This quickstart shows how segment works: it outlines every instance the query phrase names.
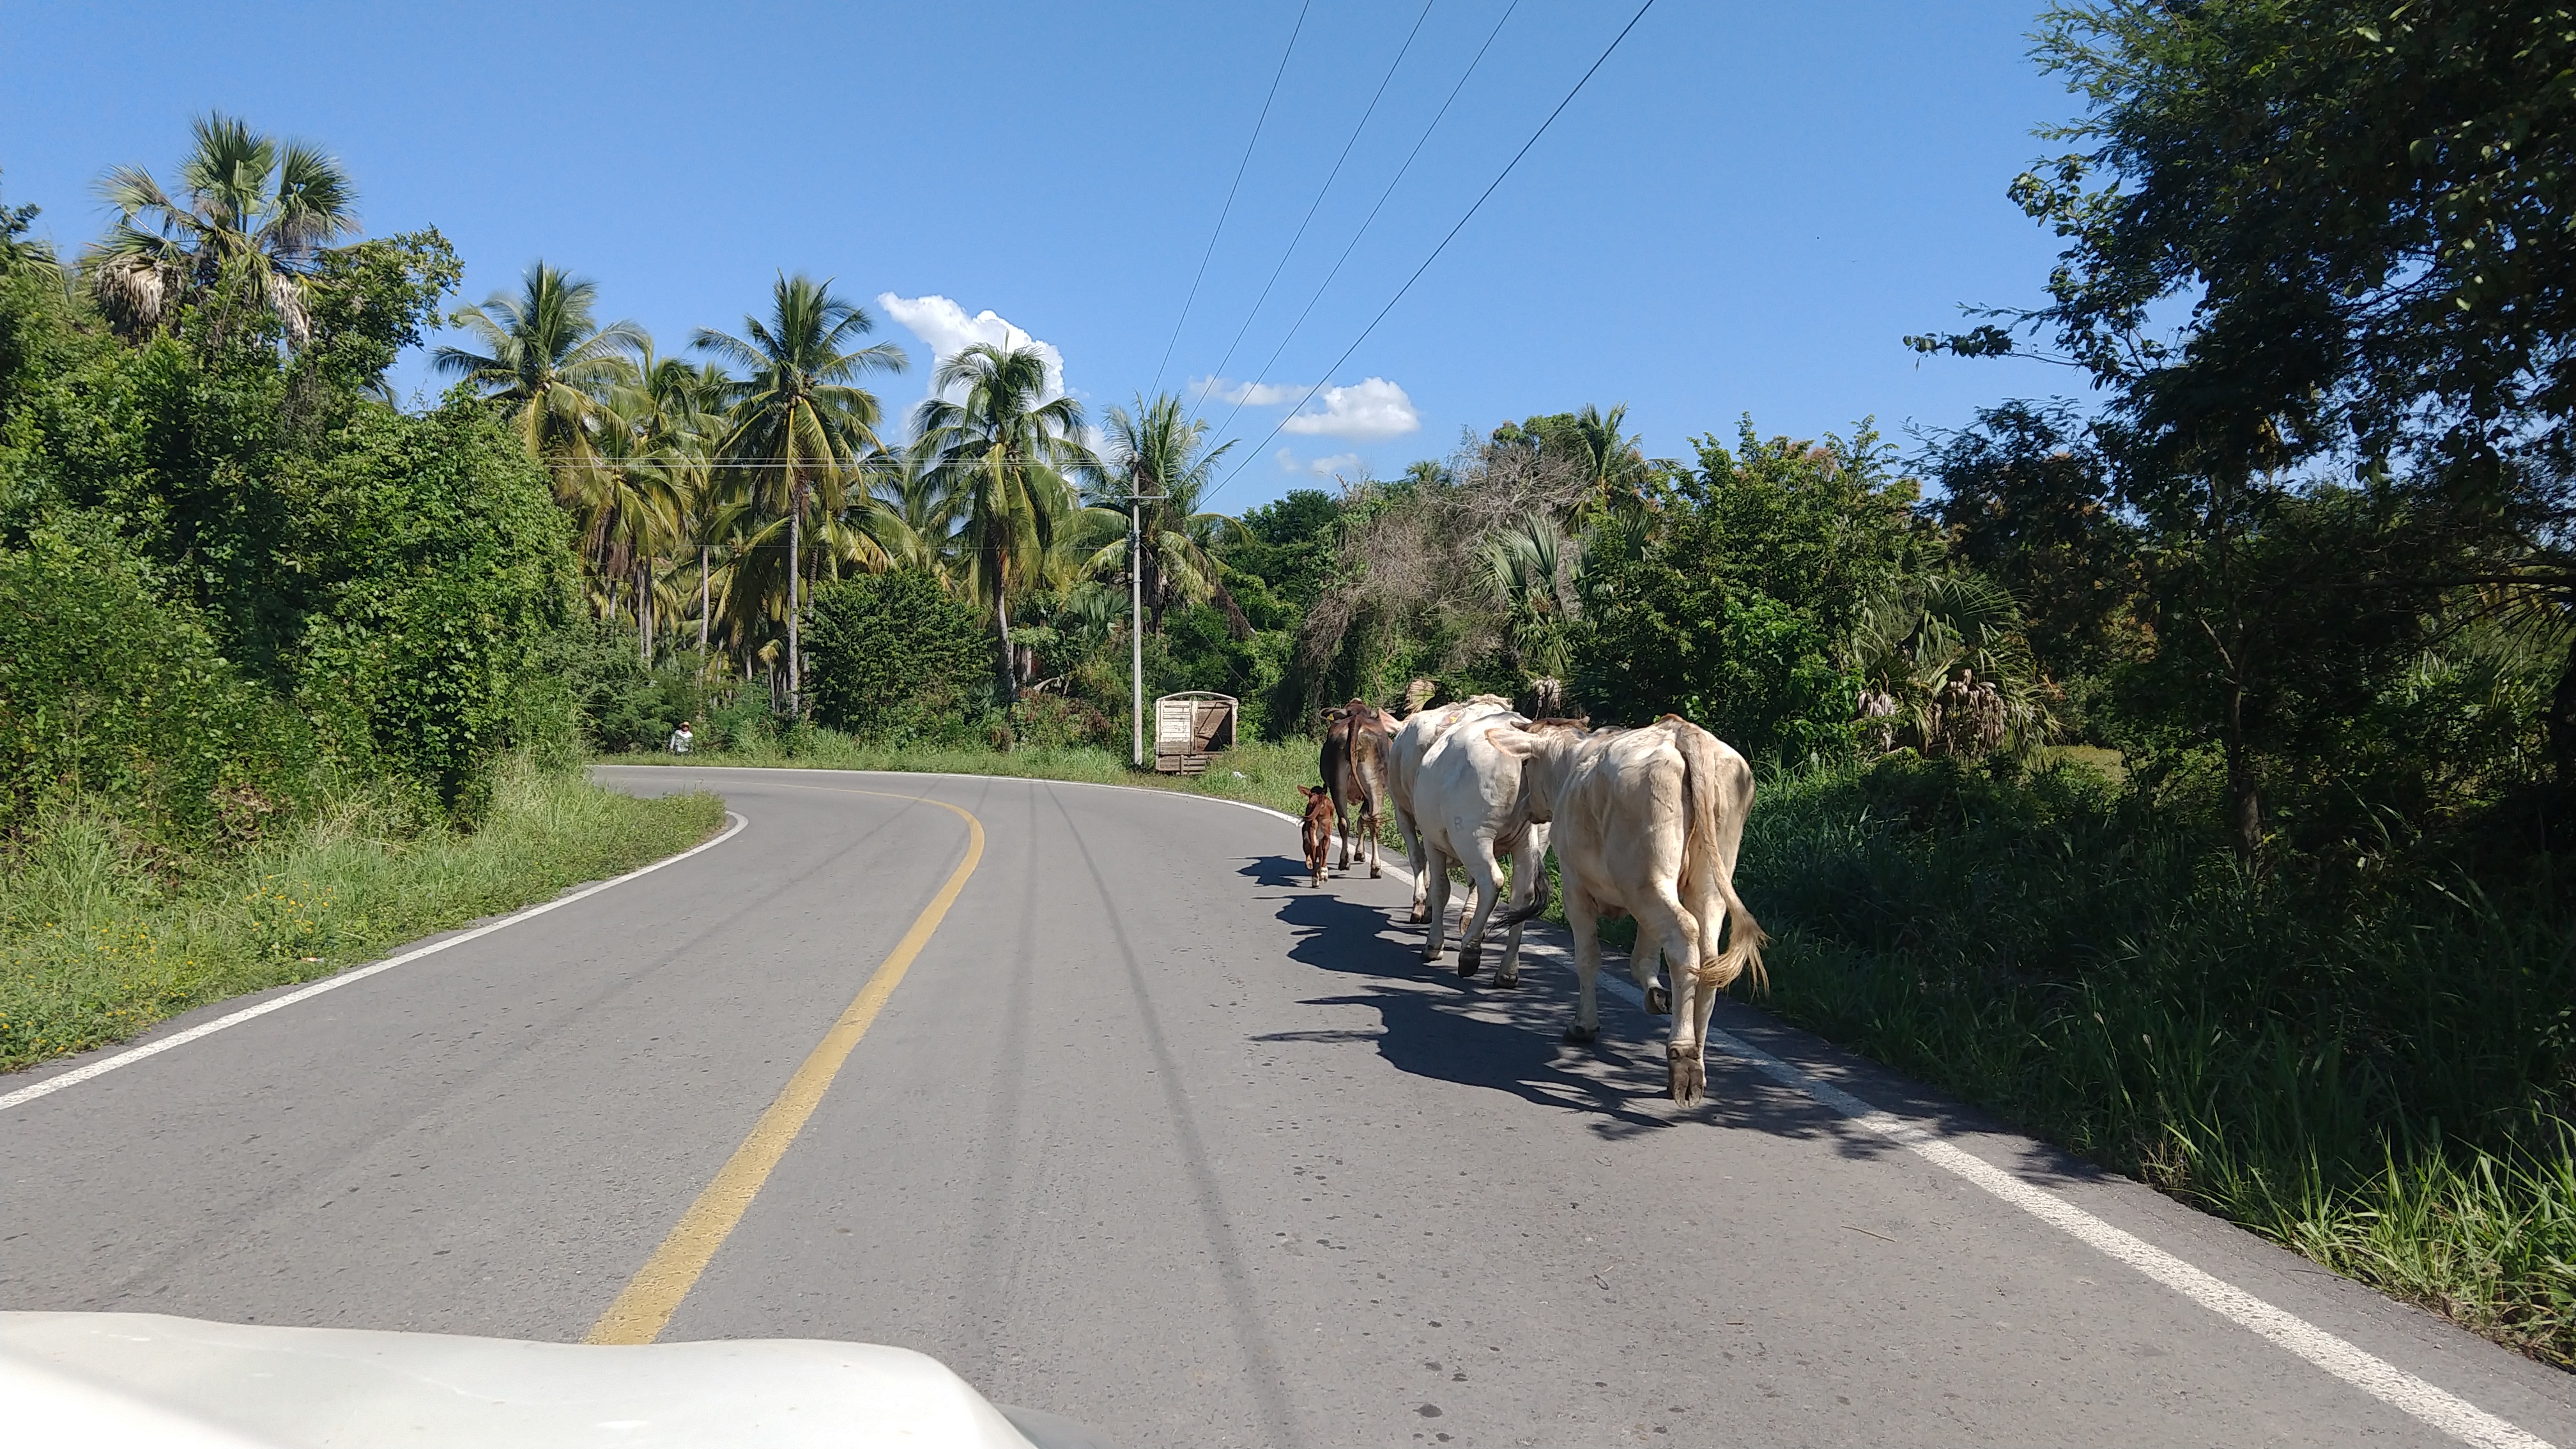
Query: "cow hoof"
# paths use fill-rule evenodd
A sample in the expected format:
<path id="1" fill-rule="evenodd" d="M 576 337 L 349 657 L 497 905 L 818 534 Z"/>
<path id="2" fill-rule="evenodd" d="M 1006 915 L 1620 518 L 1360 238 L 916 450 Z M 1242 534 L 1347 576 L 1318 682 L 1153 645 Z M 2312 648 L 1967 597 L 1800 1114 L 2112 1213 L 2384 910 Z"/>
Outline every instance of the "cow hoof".
<path id="1" fill-rule="evenodd" d="M 1579 1025 L 1567 1027 L 1563 1035 L 1564 1041 L 1570 1044 L 1587 1045 L 1596 1041 L 1598 1036 L 1598 1027 L 1586 1028 Z"/>
<path id="2" fill-rule="evenodd" d="M 1379 869 L 1373 866 L 1370 871 L 1370 879 L 1376 879 L 1381 878 L 1381 873 Z"/>
<path id="3" fill-rule="evenodd" d="M 1646 1008 L 1652 1015 L 1670 1015 L 1671 1008 L 1669 992 L 1662 984 L 1648 986 L 1645 993 Z"/>
<path id="4" fill-rule="evenodd" d="M 1508 976 L 1498 976 L 1493 984 L 1498 988 L 1507 989 L 1516 989 L 1521 985 L 1520 980 L 1516 973 Z"/>
<path id="5" fill-rule="evenodd" d="M 1481 946 L 1474 944 L 1463 944 L 1460 949 L 1458 963 L 1458 975 L 1462 978 L 1474 977 L 1481 965 Z"/>
<path id="6" fill-rule="evenodd" d="M 1702 1097 L 1705 1080 L 1704 1062 L 1696 1053 L 1686 1054 L 1674 1048 L 1668 1062 L 1668 1082 L 1671 1099 L 1678 1104 L 1688 1105 L 1698 1102 Z"/>
<path id="7" fill-rule="evenodd" d="M 1408 914 L 1408 921 L 1413 924 L 1425 924 L 1428 920 L 1428 914 L 1426 909 L 1419 907 L 1415 907 Z"/>

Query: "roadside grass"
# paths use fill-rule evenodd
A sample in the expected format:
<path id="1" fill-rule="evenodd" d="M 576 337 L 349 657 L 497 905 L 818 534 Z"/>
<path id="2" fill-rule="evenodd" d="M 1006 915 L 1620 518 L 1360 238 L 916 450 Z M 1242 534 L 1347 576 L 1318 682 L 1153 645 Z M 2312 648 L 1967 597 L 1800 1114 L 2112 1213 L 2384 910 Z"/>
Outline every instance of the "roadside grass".
<path id="1" fill-rule="evenodd" d="M 1744 843 L 1738 883 L 1772 935 L 1770 1007 L 1786 1018 L 1954 1093 L 2086 1157 L 2244 1225 L 2321 1263 L 2562 1367 L 2576 1367 L 2576 1134 L 2568 1126 L 2571 1003 L 2576 1003 L 2576 911 L 2562 869 L 2482 893 L 2420 862 L 2411 879 L 2370 889 L 2310 881 L 2246 883 L 2222 849 L 2143 811 L 2099 772 L 2058 769 L 2012 786 L 1920 766 L 1807 774 L 1766 780 Z"/>
<path id="2" fill-rule="evenodd" d="M 101 817 L 75 814 L 55 819 L 0 872 L 0 1070 L 16 1071 L 48 1059 L 121 1041 L 179 1012 L 240 993 L 326 976 L 382 955 L 391 946 L 546 899 L 567 886 L 624 872 L 698 843 L 720 827 L 723 811 L 716 797 L 699 793 L 644 801 L 593 786 L 578 774 L 512 761 L 500 769 L 488 815 L 472 832 L 403 829 L 364 800 L 340 801 L 294 835 L 198 873 L 146 865 L 147 854 Z"/>

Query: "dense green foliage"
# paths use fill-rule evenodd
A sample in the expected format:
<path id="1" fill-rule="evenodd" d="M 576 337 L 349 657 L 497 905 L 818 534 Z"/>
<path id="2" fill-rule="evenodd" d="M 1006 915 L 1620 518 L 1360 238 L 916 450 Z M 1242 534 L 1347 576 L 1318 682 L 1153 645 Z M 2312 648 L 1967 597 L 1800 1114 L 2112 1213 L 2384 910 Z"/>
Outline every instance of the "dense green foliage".
<path id="1" fill-rule="evenodd" d="M 1851 754 L 1857 690 L 1836 654 L 1858 624 L 1860 607 L 1911 559 L 1913 483 L 1893 476 L 1891 460 L 1866 428 L 1849 443 L 1830 438 L 1821 446 L 1760 440 L 1747 420 L 1735 451 L 1702 437 L 1698 469 L 1673 469 L 1653 485 L 1649 507 L 1636 521 L 1597 528 L 1583 579 L 1584 620 L 1575 635 L 1575 695 L 1609 719 L 1641 723 L 1669 710 L 1703 724 L 1759 760 L 1839 759 Z"/>
<path id="2" fill-rule="evenodd" d="M 1774 780 L 1745 838 L 1741 883 L 1775 937 L 1776 1003 L 1792 1018 L 1998 1109 L 2095 1159 L 2216 1208 L 2297 1248 L 2561 1362 L 2576 1361 L 2576 1196 L 2567 1124 L 2575 1110 L 2576 899 L 2563 872 L 2437 852 L 2394 863 L 2367 886 L 2321 874 L 2256 892 L 2211 856 L 2199 811 L 2169 808 L 2076 763 L 2024 775 L 1895 757 L 1869 768 Z"/>
<path id="3" fill-rule="evenodd" d="M 326 796 L 354 787 L 408 792 L 421 812 L 473 817 L 515 714 L 514 695 L 543 635 L 564 621 L 575 581 L 565 525 L 540 471 L 483 406 L 461 398 L 423 415 L 405 415 L 372 396 L 384 367 L 418 338 L 457 270 L 445 243 L 433 231 L 298 256 L 293 318 L 236 305 L 217 266 L 119 339 L 84 295 L 45 267 L 18 266 L 0 281 L 0 528 L 0 565 L 14 638 L 0 676 L 0 727 L 19 739 L 4 826 L 22 841 L 59 810 L 106 810 L 174 862 L 277 832 Z"/>
<path id="4" fill-rule="evenodd" d="M 985 661 L 988 650 L 980 611 L 951 595 L 925 574 L 905 572 L 845 579 L 823 585 L 813 601 L 806 638 L 814 709 L 821 722 L 866 740 L 898 742 L 923 737 L 948 720 L 972 721 L 991 692 Z"/>
<path id="5" fill-rule="evenodd" d="M 47 820 L 86 806 L 122 819 L 163 854 L 185 854 L 212 840 L 237 845 L 261 834 L 272 815 L 295 815 L 311 795 L 315 745 L 311 728 L 219 653 L 211 636 L 189 611 L 158 600 L 140 567 L 108 550 L 82 549 L 54 535 L 40 535 L 18 550 L 0 551 L 0 769 L 0 831 L 22 839 Z"/>

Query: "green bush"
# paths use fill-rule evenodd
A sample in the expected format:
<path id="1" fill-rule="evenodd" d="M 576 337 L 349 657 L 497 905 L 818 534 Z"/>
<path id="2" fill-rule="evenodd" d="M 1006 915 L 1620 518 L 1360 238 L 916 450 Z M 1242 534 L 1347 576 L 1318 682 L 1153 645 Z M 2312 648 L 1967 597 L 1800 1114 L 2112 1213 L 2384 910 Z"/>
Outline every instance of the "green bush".
<path id="1" fill-rule="evenodd" d="M 381 408 L 362 410 L 343 433 L 333 456 L 297 473 L 292 500 L 295 565 L 310 582 L 318 608 L 307 619 L 296 660 L 306 699 L 319 713 L 359 729 L 374 758 L 433 789 L 453 807 L 508 739 L 517 681 L 535 663 L 538 640 L 567 613 L 573 580 L 564 518 L 553 504 L 546 476 L 482 406 L 459 401 L 418 418 Z"/>
<path id="2" fill-rule="evenodd" d="M 937 735 L 947 723 L 981 716 L 990 692 L 990 649 L 981 612 L 951 596 L 926 574 L 908 571 L 830 581 L 815 590 L 803 636 L 810 703 L 819 721 L 865 740 L 904 741 Z"/>
<path id="3" fill-rule="evenodd" d="M 26 841 L 47 818 L 78 807 L 105 814 L 158 848 L 165 858 L 242 845 L 292 821 L 313 794 L 316 751 L 306 721 L 222 656 L 202 623 L 183 607 L 158 600 L 142 567 L 107 543 L 81 547 L 54 535 L 37 535 L 26 549 L 0 551 L 0 832 Z"/>
<path id="4" fill-rule="evenodd" d="M 2569 1189 L 2567 1121 L 2576 1120 L 2576 880 L 2548 857 L 2474 882 L 2430 855 L 2371 866 L 2287 859 L 2259 880 L 2242 875 L 2214 823 L 2224 799 L 2194 782 L 2119 785 L 2077 764 L 2025 776 L 1897 755 L 1874 765 L 1769 779 L 1747 828 L 1738 881 L 1772 935 L 1773 1003 L 1791 1018 L 1979 1102 L 2098 1161 L 2205 1204 L 2288 1244 L 2563 1362 L 2576 1361 L 2576 1192 Z M 2482 1218 L 2430 1223 L 2461 1202 L 2501 1204 Z"/>

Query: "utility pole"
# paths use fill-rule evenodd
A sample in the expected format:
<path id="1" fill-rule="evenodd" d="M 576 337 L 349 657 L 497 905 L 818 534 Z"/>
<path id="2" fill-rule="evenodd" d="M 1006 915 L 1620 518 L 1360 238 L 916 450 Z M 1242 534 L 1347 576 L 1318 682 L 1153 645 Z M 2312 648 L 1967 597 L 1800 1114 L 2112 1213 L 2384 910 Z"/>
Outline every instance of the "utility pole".
<path id="1" fill-rule="evenodd" d="M 1162 501 L 1166 495 L 1146 495 L 1134 490 L 1135 479 L 1131 476 L 1130 512 L 1131 516 L 1130 544 L 1131 612 L 1131 711 L 1132 765 L 1140 769 L 1145 765 L 1145 734 L 1143 722 L 1141 567 L 1142 543 L 1141 505 L 1145 501 Z"/>
<path id="2" fill-rule="evenodd" d="M 1140 769 L 1144 766 L 1144 752 L 1141 626 L 1141 498 L 1131 492 L 1130 568 L 1131 582 L 1131 709 L 1132 767 Z"/>

